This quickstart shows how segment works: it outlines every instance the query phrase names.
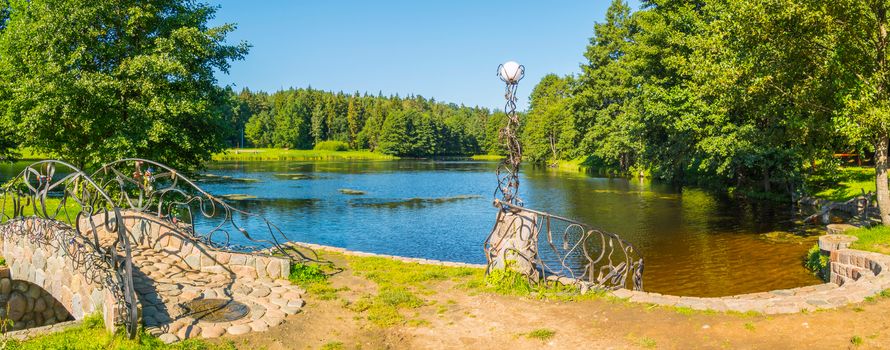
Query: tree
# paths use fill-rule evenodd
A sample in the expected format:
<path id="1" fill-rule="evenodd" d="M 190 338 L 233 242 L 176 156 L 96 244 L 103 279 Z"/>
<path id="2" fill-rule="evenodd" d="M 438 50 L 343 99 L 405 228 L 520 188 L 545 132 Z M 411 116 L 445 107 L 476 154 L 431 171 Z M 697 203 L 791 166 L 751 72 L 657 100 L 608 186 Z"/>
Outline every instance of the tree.
<path id="1" fill-rule="evenodd" d="M 10 0 L 9 18 L 0 36 L 0 89 L 6 97 L 2 112 L 18 131 L 23 145 L 85 167 L 122 157 L 147 157 L 186 169 L 197 167 L 223 148 L 226 127 L 222 109 L 231 107 L 226 92 L 216 84 L 215 71 L 227 72 L 231 61 L 242 59 L 248 50 L 248 44 L 225 45 L 225 36 L 235 28 L 230 24 L 208 27 L 216 9 L 208 5 L 182 0 L 143 1 L 131 0 L 90 1 L 84 0 Z"/>
<path id="2" fill-rule="evenodd" d="M 874 146 L 877 196 L 881 219 L 884 225 L 890 225 L 890 188 L 888 188 L 888 168 L 890 161 L 888 150 L 890 143 L 890 74 L 888 24 L 887 12 L 890 8 L 890 1 L 882 0 L 843 0 L 830 2 L 825 8 L 832 18 L 835 31 L 831 33 L 836 40 L 836 45 L 828 63 L 838 77 L 836 80 L 844 108 L 838 114 L 838 124 L 843 126 L 845 131 L 853 137 L 861 137 L 871 141 Z M 818 4 L 812 4 L 812 8 L 819 8 Z"/>
<path id="3" fill-rule="evenodd" d="M 269 111 L 263 110 L 258 114 L 250 118 L 249 122 L 245 125 L 245 137 L 254 145 L 260 147 L 272 147 L 274 144 L 274 133 L 275 119 Z"/>
<path id="4" fill-rule="evenodd" d="M 574 146 L 563 135 L 567 134 L 565 131 L 573 127 L 570 122 L 572 113 L 571 105 L 573 78 L 568 76 L 562 78 L 554 74 L 548 74 L 537 84 L 530 95 L 530 106 L 522 138 L 524 149 L 524 154 L 529 156 L 532 161 L 542 161 L 548 159 L 555 161 L 560 159 L 563 149 Z"/>
<path id="5" fill-rule="evenodd" d="M 412 119 L 417 118 L 417 111 L 400 111 L 388 116 L 382 125 L 378 149 L 385 154 L 401 156 L 408 155 L 415 155 L 414 139 L 415 135 L 414 127 Z"/>

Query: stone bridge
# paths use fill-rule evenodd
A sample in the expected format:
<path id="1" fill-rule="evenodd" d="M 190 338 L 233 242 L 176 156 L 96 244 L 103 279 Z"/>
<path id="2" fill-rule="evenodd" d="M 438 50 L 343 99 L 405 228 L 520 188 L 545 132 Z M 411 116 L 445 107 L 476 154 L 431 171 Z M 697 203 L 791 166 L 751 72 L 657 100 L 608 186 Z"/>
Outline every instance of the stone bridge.
<path id="1" fill-rule="evenodd" d="M 177 172 L 160 164 L 144 160 L 128 159 L 109 164 L 90 176 L 67 164 L 55 161 L 37 162 L 3 188 L 0 221 L 0 251 L 9 264 L 9 277 L 0 270 L 0 298 L 10 306 L 0 309 L 0 317 L 14 320 L 13 329 L 40 326 L 70 319 L 78 320 L 95 313 L 102 313 L 107 328 L 124 327 L 132 336 L 140 323 L 150 333 L 168 342 L 200 336 L 207 338 L 265 330 L 281 323 L 285 317 L 300 312 L 304 291 L 287 280 L 292 263 L 310 260 L 307 255 L 291 246 L 279 245 L 288 239 L 274 225 L 255 215 L 235 209 L 204 191 Z M 239 220 L 247 218 L 264 223 L 269 232 L 261 239 L 252 238 Z M 200 230 L 194 223 L 200 220 L 208 229 Z M 233 235 L 240 238 L 237 245 L 232 241 Z"/>

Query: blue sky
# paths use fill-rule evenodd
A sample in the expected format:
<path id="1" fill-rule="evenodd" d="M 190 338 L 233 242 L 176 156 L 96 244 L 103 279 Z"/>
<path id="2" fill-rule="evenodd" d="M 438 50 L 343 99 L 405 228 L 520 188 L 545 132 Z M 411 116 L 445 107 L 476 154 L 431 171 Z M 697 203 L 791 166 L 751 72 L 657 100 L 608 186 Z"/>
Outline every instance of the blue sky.
<path id="1" fill-rule="evenodd" d="M 239 28 L 229 36 L 230 42 L 247 41 L 253 46 L 245 60 L 233 63 L 230 75 L 218 74 L 219 83 L 235 87 L 274 91 L 282 88 L 311 86 L 318 89 L 350 92 L 354 91 L 389 94 L 416 94 L 442 101 L 496 108 L 503 107 L 503 86 L 495 74 L 498 64 L 508 60 L 516 60 L 526 66 L 526 76 L 519 88 L 520 109 L 526 109 L 528 93 L 546 73 L 570 74 L 578 71 L 588 39 L 592 35 L 594 22 L 603 20 L 609 0 L 571 1 L 508 1 L 504 0 L 402 1 L 282 1 L 208 0 L 221 7 L 213 24 L 236 23 Z"/>

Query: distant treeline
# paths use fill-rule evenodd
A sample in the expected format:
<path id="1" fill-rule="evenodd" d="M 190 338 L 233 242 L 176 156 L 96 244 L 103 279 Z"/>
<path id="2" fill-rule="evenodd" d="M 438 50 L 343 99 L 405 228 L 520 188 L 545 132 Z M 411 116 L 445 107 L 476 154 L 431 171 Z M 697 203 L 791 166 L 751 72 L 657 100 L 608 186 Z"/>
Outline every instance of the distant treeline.
<path id="1" fill-rule="evenodd" d="M 352 149 L 367 149 L 393 155 L 422 157 L 483 154 L 499 152 L 498 132 L 506 120 L 503 114 L 483 108 L 444 103 L 418 96 L 405 97 L 322 91 L 310 88 L 284 90 L 273 93 L 255 92 L 245 89 L 233 97 L 236 101 L 228 144 L 234 146 L 272 147 L 298 149 L 311 149 L 323 141 L 337 141 L 345 143 Z"/>

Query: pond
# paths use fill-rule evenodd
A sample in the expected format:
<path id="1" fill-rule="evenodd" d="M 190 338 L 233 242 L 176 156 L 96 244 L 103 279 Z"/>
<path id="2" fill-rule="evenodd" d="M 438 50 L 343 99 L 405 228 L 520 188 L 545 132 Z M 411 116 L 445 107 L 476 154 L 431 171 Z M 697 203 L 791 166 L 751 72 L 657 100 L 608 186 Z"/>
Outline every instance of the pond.
<path id="1" fill-rule="evenodd" d="M 265 216 L 277 225 L 293 240 L 377 253 L 484 264 L 482 244 L 494 224 L 496 209 L 491 205 L 496 183 L 494 172 L 497 162 L 408 160 L 393 161 L 243 162 L 220 162 L 209 165 L 208 173 L 217 176 L 199 184 L 212 194 L 229 196 L 234 206 Z M 575 219 L 617 234 L 634 245 L 645 258 L 644 286 L 646 291 L 687 296 L 719 296 L 796 287 L 820 283 L 801 263 L 805 253 L 815 242 L 814 229 L 798 224 L 802 214 L 790 204 L 737 200 L 692 188 L 678 189 L 652 181 L 600 178 L 581 173 L 524 167 L 520 193 L 527 207 Z M 17 166 L 0 166 L 0 176 L 7 178 Z M 782 232 L 810 232 L 810 236 L 790 235 Z M 264 232 L 255 226 L 254 234 Z"/>

